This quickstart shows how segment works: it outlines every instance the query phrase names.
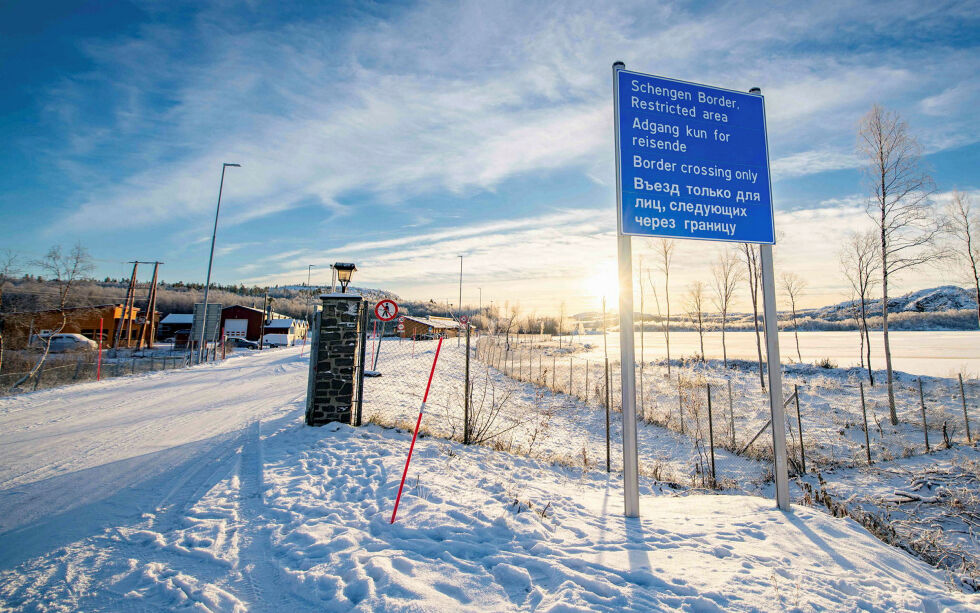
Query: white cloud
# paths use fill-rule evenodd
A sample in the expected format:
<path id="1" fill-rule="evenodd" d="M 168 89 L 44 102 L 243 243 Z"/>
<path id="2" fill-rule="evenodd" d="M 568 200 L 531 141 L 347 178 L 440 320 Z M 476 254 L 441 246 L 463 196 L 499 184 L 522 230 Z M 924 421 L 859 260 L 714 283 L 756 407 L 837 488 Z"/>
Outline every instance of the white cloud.
<path id="1" fill-rule="evenodd" d="M 958 75 L 980 68 L 971 51 L 939 46 L 927 53 L 872 41 L 881 31 L 896 37 L 936 20 L 936 10 L 910 2 L 884 13 L 862 3 L 803 6 L 780 10 L 757 3 L 729 3 L 698 9 L 675 3 L 649 4 L 428 2 L 401 10 L 391 19 L 361 17 L 354 29 L 338 33 L 330 19 L 249 28 L 226 25 L 220 7 L 206 12 L 184 31 L 155 26 L 134 37 L 86 43 L 85 50 L 97 70 L 59 82 L 49 98 L 50 119 L 62 124 L 71 146 L 57 153 L 80 185 L 68 225 L 103 232 L 178 220 L 186 227 L 210 227 L 221 161 L 242 162 L 245 167 L 228 171 L 222 205 L 222 228 L 269 217 L 313 201 L 324 211 L 305 225 L 306 236 L 319 238 L 316 223 L 361 213 L 354 202 L 381 201 L 395 214 L 378 222 L 389 237 L 404 220 L 437 219 L 430 235 L 385 239 L 364 235 L 326 252 L 294 247 L 279 255 L 262 251 L 239 272 L 261 282 L 302 278 L 292 261 L 330 263 L 335 255 L 365 262 L 362 278 L 413 296 L 453 292 L 455 253 L 468 252 L 466 277 L 545 308 L 555 294 L 585 303 L 580 282 L 614 258 L 610 207 L 542 215 L 542 204 L 528 200 L 527 217 L 516 221 L 481 222 L 459 228 L 439 228 L 440 211 L 411 211 L 411 199 L 498 190 L 510 179 L 572 169 L 602 186 L 612 185 L 611 60 L 623 59 L 630 68 L 737 89 L 759 84 L 766 94 L 774 177 L 789 178 L 859 165 L 852 148 L 858 119 L 877 100 L 915 114 L 915 131 L 934 135 L 930 150 L 979 137 L 974 123 L 952 114 L 977 89 Z M 781 257 L 828 289 L 836 266 L 833 244 L 842 228 L 859 221 L 845 205 L 827 202 L 824 213 L 787 212 L 776 220 L 795 249 L 780 248 Z M 687 242 L 677 287 L 705 271 L 718 246 Z M 119 147 L 131 155 L 112 157 L 127 165 L 123 180 L 105 180 L 98 156 Z M 115 97 L 103 120 L 86 127 L 84 116 L 93 90 Z M 855 35 L 852 28 L 864 28 L 859 49 L 843 49 L 842 38 Z M 524 198 L 520 193 L 501 193 L 500 198 Z M 397 258 L 379 255 L 398 248 Z"/>
<path id="2" fill-rule="evenodd" d="M 771 164 L 771 173 L 774 179 L 785 179 L 835 170 L 859 167 L 863 161 L 855 153 L 829 150 L 798 152 L 775 160 Z"/>
<path id="3" fill-rule="evenodd" d="M 842 134 L 849 147 L 859 113 L 877 98 L 908 95 L 921 86 L 921 71 L 943 60 L 943 55 L 897 59 L 890 53 L 853 55 L 845 62 L 826 52 L 767 55 L 766 51 L 795 40 L 825 41 L 831 24 L 870 18 L 863 6 L 796 7 L 791 14 L 749 4 L 732 4 L 697 13 L 672 6 L 537 5 L 468 3 L 458 6 L 428 3 L 403 12 L 397 21 L 363 20 L 360 28 L 331 38 L 317 20 L 257 30 L 222 28 L 217 9 L 200 17 L 188 34 L 154 26 L 135 37 L 89 43 L 85 47 L 123 103 L 113 106 L 114 123 L 78 131 L 76 150 L 89 152 L 123 137 L 141 139 L 140 154 L 150 162 L 121 181 L 84 191 L 70 221 L 75 225 L 147 225 L 163 219 L 200 217 L 210 208 L 220 161 L 242 161 L 246 166 L 229 178 L 229 224 L 271 215 L 313 199 L 332 217 L 350 212 L 341 203 L 353 192 L 373 193 L 394 204 L 416 195 L 444 191 L 491 190 L 511 176 L 574 167 L 604 184 L 610 177 L 610 59 L 623 57 L 631 67 L 738 88 L 757 83 L 766 91 L 774 151 L 790 176 L 840 167 L 849 161 L 827 133 Z M 76 108 L 99 77 L 89 74 L 58 94 L 59 116 L 73 126 L 79 125 Z M 188 38 L 203 41 L 205 56 L 191 58 L 180 52 Z M 924 12 L 911 3 L 904 18 L 886 14 L 885 22 L 908 20 Z M 922 103 L 926 113 L 936 113 L 946 102 L 930 99 Z M 797 148 L 802 136 L 814 150 L 780 153 Z M 161 95 L 172 102 L 159 112 Z M 648 57 L 661 58 L 650 67 Z"/>

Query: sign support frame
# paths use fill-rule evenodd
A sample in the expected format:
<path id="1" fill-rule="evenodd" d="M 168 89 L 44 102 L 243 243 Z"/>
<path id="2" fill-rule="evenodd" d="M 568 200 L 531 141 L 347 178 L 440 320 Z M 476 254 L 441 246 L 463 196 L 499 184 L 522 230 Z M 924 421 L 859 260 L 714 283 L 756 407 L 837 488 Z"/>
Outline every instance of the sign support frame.
<path id="1" fill-rule="evenodd" d="M 622 392 L 624 501 L 625 517 L 639 517 L 638 488 L 638 462 L 636 416 L 636 395 L 631 234 L 624 234 L 620 117 L 619 72 L 626 69 L 624 62 L 618 61 L 612 65 L 613 81 L 616 165 L 617 247 L 619 289 L 619 306 Z M 772 243 L 759 243 L 763 291 L 763 305 L 766 342 L 774 461 L 775 496 L 778 508 L 790 512 L 785 424 L 785 412 L 782 401 L 781 361 L 779 352 L 778 327 Z M 748 93 L 761 96 L 761 88 L 752 88 Z M 769 196 L 771 208 L 771 183 Z"/>
<path id="2" fill-rule="evenodd" d="M 616 163 L 617 254 L 618 260 L 621 367 L 622 419 L 624 495 L 624 513 L 626 517 L 639 518 L 637 429 L 636 415 L 635 363 L 631 237 L 622 233 L 622 204 L 620 147 L 620 126 L 618 72 L 625 69 L 624 62 L 615 62 L 612 67 L 613 78 Z"/>

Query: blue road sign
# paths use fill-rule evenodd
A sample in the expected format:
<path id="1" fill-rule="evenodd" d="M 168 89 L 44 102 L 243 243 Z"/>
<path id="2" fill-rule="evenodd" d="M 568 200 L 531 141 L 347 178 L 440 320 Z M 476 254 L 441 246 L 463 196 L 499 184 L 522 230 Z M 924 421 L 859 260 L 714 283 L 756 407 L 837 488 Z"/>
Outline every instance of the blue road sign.
<path id="1" fill-rule="evenodd" d="M 775 243 L 767 146 L 764 101 L 762 96 L 620 70 L 616 82 L 619 150 L 621 209 L 619 230 L 621 234 L 770 244 Z"/>

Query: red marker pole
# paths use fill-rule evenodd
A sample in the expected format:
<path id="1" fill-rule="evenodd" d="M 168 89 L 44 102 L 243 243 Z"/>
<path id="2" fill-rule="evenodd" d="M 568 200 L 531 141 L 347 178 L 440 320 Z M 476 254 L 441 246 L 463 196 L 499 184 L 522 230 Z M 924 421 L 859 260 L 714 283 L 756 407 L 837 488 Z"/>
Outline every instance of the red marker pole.
<path id="1" fill-rule="evenodd" d="M 97 381 L 101 380 L 100 379 L 101 370 L 102 348 L 103 328 L 103 324 L 104 318 L 100 318 L 99 341 L 98 353 L 97 362 Z"/>
<path id="2" fill-rule="evenodd" d="M 424 409 L 427 399 L 441 347 L 442 341 L 440 337 L 434 358 L 432 367 L 422 402 L 413 437 L 400 484 L 390 523 L 393 524 L 395 520 L 402 492 L 420 425 Z"/>

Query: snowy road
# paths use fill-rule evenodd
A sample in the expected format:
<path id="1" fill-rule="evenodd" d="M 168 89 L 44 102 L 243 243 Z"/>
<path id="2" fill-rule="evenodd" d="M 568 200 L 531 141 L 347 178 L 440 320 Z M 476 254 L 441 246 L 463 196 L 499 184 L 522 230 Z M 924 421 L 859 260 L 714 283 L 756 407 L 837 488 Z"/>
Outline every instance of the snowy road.
<path id="1" fill-rule="evenodd" d="M 105 508 L 106 497 L 170 477 L 175 468 L 193 464 L 234 448 L 243 427 L 256 419 L 270 420 L 296 408 L 294 403 L 305 397 L 306 364 L 296 359 L 299 348 L 233 358 L 225 362 L 186 369 L 56 389 L 0 399 L 0 534 L 26 526 L 48 515 L 53 507 L 66 514 L 100 503 L 99 514 L 133 513 L 141 510 L 109 498 L 111 508 Z M 0 562 L 7 563 L 16 553 L 0 545 Z"/>
<path id="2" fill-rule="evenodd" d="M 622 519 L 619 478 L 602 472 L 568 468 L 430 437 L 420 438 L 396 525 L 387 522 L 410 435 L 376 426 L 307 428 L 301 423 L 307 364 L 296 348 L 231 359 L 219 364 L 28 394 L 0 401 L 0 609 L 18 611 L 45 609 L 99 611 L 192 609 L 215 611 L 527 611 L 786 610 L 949 611 L 980 610 L 978 598 L 949 590 L 940 572 L 878 541 L 852 522 L 800 507 L 787 517 L 765 499 L 733 496 L 673 496 L 645 477 L 641 483 L 643 520 Z"/>

